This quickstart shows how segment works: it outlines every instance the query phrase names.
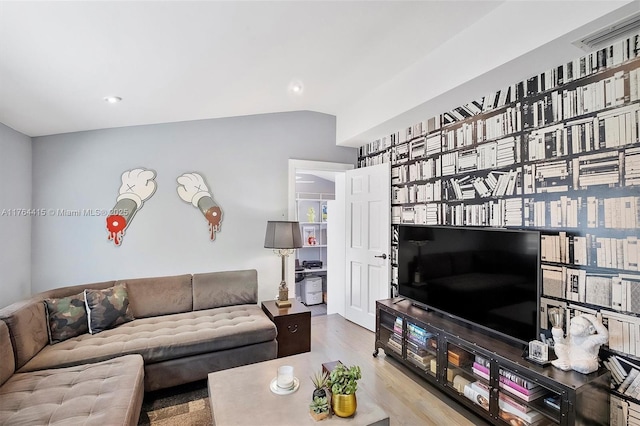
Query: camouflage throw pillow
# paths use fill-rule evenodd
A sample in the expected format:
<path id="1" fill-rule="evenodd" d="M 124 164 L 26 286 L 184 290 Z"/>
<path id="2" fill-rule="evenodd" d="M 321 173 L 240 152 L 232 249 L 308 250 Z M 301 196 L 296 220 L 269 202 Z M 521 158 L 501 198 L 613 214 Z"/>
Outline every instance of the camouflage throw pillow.
<path id="1" fill-rule="evenodd" d="M 129 308 L 129 302 L 126 284 L 119 284 L 110 288 L 102 290 L 85 290 L 84 293 L 88 318 L 89 332 L 95 334 L 134 319 Z"/>
<path id="2" fill-rule="evenodd" d="M 49 299 L 44 300 L 48 323 L 49 344 L 54 344 L 85 333 L 88 331 L 88 323 L 83 292 L 79 294 L 63 298 Z"/>

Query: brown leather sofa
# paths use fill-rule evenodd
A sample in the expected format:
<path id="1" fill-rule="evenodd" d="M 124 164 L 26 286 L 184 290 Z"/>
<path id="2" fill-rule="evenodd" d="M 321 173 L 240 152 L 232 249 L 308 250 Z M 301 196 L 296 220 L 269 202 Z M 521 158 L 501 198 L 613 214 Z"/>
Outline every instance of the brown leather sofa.
<path id="1" fill-rule="evenodd" d="M 276 358 L 277 354 L 276 328 L 257 303 L 257 273 L 254 269 L 200 274 L 113 281 L 54 289 L 36 295 L 0 310 L 0 424 L 46 424 L 61 421 L 57 416 L 72 419 L 76 416 L 98 419 L 98 415 L 93 413 L 94 401 L 81 395 L 92 395 L 103 407 L 109 407 L 109 421 L 96 420 L 95 424 L 137 424 L 144 391 L 156 390 L 206 378 L 209 372 Z M 133 320 L 95 334 L 85 333 L 54 344 L 49 343 L 49 326 L 44 300 L 72 296 L 86 289 L 106 289 L 125 282 Z M 44 379 L 53 386 L 57 382 L 66 389 L 65 400 L 34 398 L 29 387 Z M 74 386 L 69 385 L 68 380 L 73 380 Z"/>

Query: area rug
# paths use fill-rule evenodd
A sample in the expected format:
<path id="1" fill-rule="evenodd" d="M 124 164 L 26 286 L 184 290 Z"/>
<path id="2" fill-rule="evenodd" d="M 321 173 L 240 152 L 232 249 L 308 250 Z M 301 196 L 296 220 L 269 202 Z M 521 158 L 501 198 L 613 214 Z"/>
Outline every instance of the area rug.
<path id="1" fill-rule="evenodd" d="M 204 380 L 162 390 L 147 393 L 144 398 L 138 426 L 184 426 L 188 425 L 199 426 L 208 426 L 212 424 L 211 413 L 206 380 Z"/>

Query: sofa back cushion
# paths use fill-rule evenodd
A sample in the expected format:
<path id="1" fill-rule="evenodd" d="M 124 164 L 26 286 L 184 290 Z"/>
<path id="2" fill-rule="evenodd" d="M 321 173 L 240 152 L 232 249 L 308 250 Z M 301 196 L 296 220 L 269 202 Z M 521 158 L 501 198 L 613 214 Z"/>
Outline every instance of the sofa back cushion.
<path id="1" fill-rule="evenodd" d="M 189 273 L 184 275 L 147 278 L 120 280 L 115 283 L 126 283 L 131 312 L 135 318 L 143 318 L 169 314 L 172 314 L 192 311 L 193 307 L 192 277 Z"/>
<path id="2" fill-rule="evenodd" d="M 0 321 L 0 360 L 3 360 L 0 363 L 0 386 L 6 382 L 11 377 L 15 370 L 15 360 L 8 328 L 6 324 L 2 321 Z"/>
<path id="3" fill-rule="evenodd" d="M 87 284 L 83 284 L 71 286 L 61 287 L 44 291 L 33 296 L 43 299 L 47 299 L 48 298 L 52 299 L 73 296 L 79 293 L 83 293 L 84 289 L 105 289 L 111 287 L 116 283 L 112 280 L 110 281 L 100 282 Z"/>
<path id="4" fill-rule="evenodd" d="M 193 275 L 193 310 L 211 309 L 219 307 L 246 304 L 253 304 L 257 303 L 257 270 L 246 270 L 230 271 L 196 274 Z"/>

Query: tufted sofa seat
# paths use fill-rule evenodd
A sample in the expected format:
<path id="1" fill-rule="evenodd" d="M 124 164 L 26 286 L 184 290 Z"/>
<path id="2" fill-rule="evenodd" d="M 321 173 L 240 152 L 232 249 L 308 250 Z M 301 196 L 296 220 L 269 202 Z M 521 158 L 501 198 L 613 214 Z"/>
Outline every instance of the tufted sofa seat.
<path id="1" fill-rule="evenodd" d="M 0 320 L 0 343 L 3 349 L 0 379 L 0 425 L 42 425 L 46 424 L 122 425 L 135 425 L 138 421 L 144 393 L 143 388 L 144 367 L 142 357 L 138 355 L 130 355 L 96 363 L 79 365 L 71 367 L 12 374 L 13 358 L 11 348 L 7 326 Z"/>
<path id="2" fill-rule="evenodd" d="M 172 359 L 219 351 L 256 344 L 275 339 L 276 333 L 272 323 L 257 305 L 242 305 L 147 318 L 133 320 L 114 329 L 104 331 L 95 335 L 85 334 L 44 348 L 18 371 L 22 372 L 76 365 L 83 362 L 94 362 L 128 354 L 141 354 L 146 364 L 152 364 Z"/>

